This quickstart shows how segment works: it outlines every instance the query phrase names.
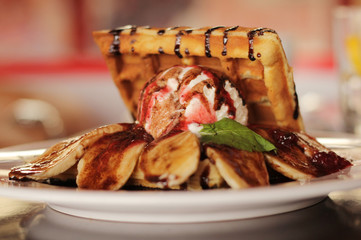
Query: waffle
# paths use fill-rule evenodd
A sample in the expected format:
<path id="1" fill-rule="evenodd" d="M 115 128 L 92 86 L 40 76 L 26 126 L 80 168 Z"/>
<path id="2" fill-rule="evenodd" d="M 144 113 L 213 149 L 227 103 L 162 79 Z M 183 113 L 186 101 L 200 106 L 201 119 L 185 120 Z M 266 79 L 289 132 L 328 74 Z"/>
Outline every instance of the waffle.
<path id="1" fill-rule="evenodd" d="M 305 130 L 300 113 L 292 69 L 288 64 L 280 39 L 274 30 L 266 28 L 224 27 L 202 28 L 177 27 L 169 28 L 154 28 L 146 27 L 126 26 L 112 30 L 97 31 L 93 33 L 94 40 L 100 48 L 115 83 L 127 107 L 133 115 L 137 117 L 137 109 L 140 92 L 146 82 L 160 71 L 175 65 L 201 65 L 222 73 L 241 91 L 247 104 L 249 115 L 249 124 L 258 125 L 268 125 L 284 127 L 294 131 Z"/>

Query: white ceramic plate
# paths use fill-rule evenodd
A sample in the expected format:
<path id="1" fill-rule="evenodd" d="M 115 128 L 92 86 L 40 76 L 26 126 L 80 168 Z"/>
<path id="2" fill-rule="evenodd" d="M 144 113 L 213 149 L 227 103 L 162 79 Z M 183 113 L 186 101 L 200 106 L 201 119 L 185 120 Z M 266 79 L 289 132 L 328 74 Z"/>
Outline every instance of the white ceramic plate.
<path id="1" fill-rule="evenodd" d="M 305 182 L 293 182 L 275 185 L 268 187 L 260 187 L 242 190 L 209 190 L 197 192 L 177 191 L 104 191 L 82 190 L 31 182 L 10 181 L 7 177 L 8 170 L 13 166 L 21 163 L 20 159 L 26 156 L 37 154 L 40 152 L 18 151 L 16 152 L 0 152 L 0 196 L 32 201 L 39 201 L 47 203 L 50 207 L 58 211 L 75 216 L 104 220 L 131 222 L 173 222 L 177 223 L 231 220 L 264 216 L 282 213 L 306 207 L 316 203 L 323 199 L 332 191 L 353 189 L 361 186 L 361 165 L 357 159 L 352 167 L 335 174 Z M 323 138 L 318 140 L 338 149 L 344 155 L 349 155 L 361 159 L 361 149 L 358 148 L 360 139 Z"/>

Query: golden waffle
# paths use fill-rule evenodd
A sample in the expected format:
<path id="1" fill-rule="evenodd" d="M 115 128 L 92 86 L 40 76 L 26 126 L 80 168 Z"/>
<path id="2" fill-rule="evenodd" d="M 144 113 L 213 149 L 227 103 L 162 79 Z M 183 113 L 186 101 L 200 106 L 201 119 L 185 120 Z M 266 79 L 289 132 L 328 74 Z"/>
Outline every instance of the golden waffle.
<path id="1" fill-rule="evenodd" d="M 93 32 L 94 39 L 100 48 L 115 83 L 126 105 L 133 115 L 137 116 L 137 107 L 140 92 L 146 82 L 160 71 L 175 65 L 201 65 L 221 72 L 229 78 L 243 94 L 249 110 L 249 124 L 262 124 L 285 127 L 297 132 L 304 129 L 302 118 L 300 114 L 292 70 L 287 61 L 280 39 L 274 30 L 266 28 L 225 27 L 201 28 L 176 27 L 170 28 L 154 28 L 146 27 L 127 26 L 115 29 Z"/>

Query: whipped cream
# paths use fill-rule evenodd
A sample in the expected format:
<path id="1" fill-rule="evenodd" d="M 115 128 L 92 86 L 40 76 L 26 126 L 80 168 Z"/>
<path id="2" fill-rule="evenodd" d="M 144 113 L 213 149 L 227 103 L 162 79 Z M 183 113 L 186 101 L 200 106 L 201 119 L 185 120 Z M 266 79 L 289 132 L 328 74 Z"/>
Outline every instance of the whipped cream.
<path id="1" fill-rule="evenodd" d="M 225 83 L 225 89 L 229 94 L 232 100 L 233 100 L 234 106 L 236 109 L 236 113 L 235 118 L 234 120 L 244 125 L 246 125 L 248 121 L 248 110 L 243 100 L 240 96 L 238 90 L 234 87 L 232 85 L 230 81 L 226 80 Z"/>

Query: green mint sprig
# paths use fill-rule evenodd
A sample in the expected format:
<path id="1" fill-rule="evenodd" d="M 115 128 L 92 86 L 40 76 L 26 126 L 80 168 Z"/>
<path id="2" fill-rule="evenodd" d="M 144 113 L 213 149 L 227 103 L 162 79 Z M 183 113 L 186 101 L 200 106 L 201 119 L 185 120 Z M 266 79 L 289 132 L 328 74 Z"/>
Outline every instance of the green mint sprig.
<path id="1" fill-rule="evenodd" d="M 227 118 L 223 118 L 223 119 L 214 123 L 210 124 L 201 124 L 203 127 L 200 133 L 202 142 L 209 143 L 224 144 L 241 150 L 261 152 L 266 152 L 276 150 L 276 147 L 270 142 L 247 127 L 231 119 Z"/>

